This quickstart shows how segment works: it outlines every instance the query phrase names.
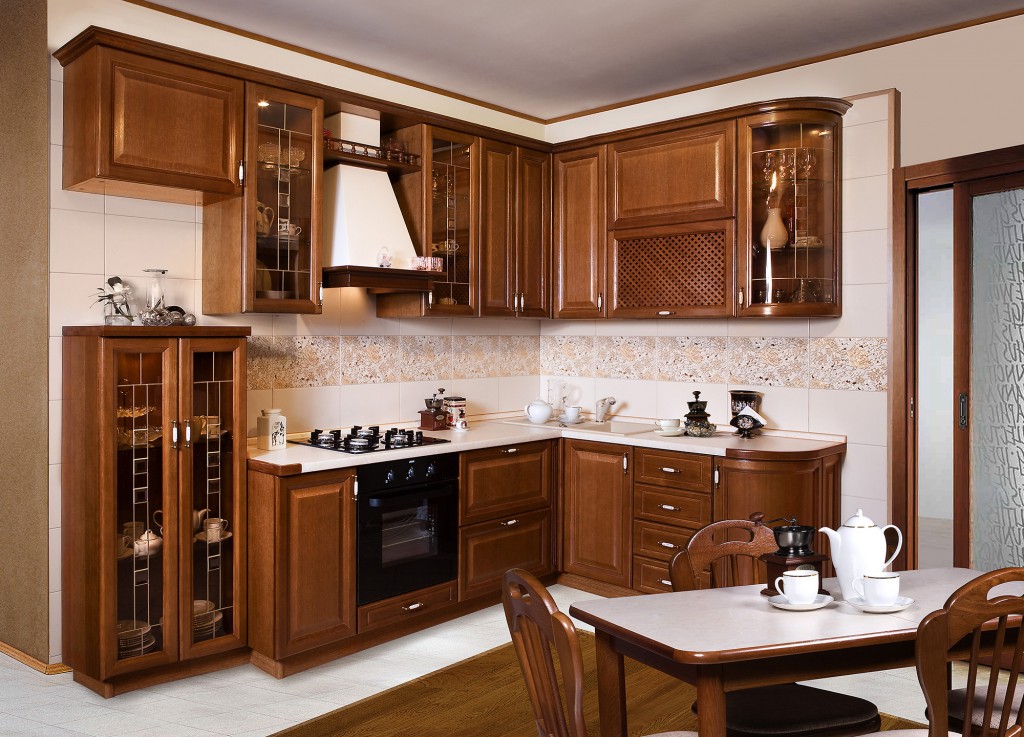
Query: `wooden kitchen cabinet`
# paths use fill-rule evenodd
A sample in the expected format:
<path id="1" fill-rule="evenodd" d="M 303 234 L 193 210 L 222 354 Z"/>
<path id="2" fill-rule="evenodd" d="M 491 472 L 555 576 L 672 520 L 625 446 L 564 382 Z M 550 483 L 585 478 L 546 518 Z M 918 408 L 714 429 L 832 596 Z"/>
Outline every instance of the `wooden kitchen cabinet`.
<path id="1" fill-rule="evenodd" d="M 631 533 L 631 505 L 633 476 L 632 451 L 629 447 L 588 441 L 566 440 L 563 447 L 563 484 L 560 509 L 562 528 L 562 543 L 561 568 L 564 572 L 623 587 L 630 587 L 632 546 Z"/>
<path id="2" fill-rule="evenodd" d="M 247 659 L 246 544 L 245 424 L 246 328 L 65 327 L 63 332 L 62 479 L 63 660 L 74 669 L 75 680 L 105 696 Z M 212 519 L 222 520 L 221 533 L 215 535 L 205 524 Z"/>
<path id="3" fill-rule="evenodd" d="M 554 441 L 535 442 L 464 452 L 460 456 L 459 597 L 463 600 L 500 591 L 501 576 L 510 568 L 522 568 L 542 577 L 554 571 L 551 503 L 554 484 Z"/>
<path id="4" fill-rule="evenodd" d="M 280 89 L 246 83 L 245 187 L 242 197 L 207 197 L 203 215 L 203 314 L 227 314 L 253 312 L 317 314 L 321 312 L 323 105 L 323 100 Z"/>
<path id="5" fill-rule="evenodd" d="M 550 257 L 550 200 L 551 194 L 550 155 L 484 139 L 482 143 L 482 156 L 480 272 L 480 313 L 485 316 L 510 316 L 545 317 L 549 315 L 548 280 Z"/>
<path id="6" fill-rule="evenodd" d="M 285 674 L 281 661 L 307 650 L 339 641 L 356 633 L 355 470 L 344 469 L 283 477 L 249 471 L 249 525 L 260 533 L 249 540 L 250 592 L 250 643 L 256 665 L 279 677 Z"/>
<path id="7" fill-rule="evenodd" d="M 588 319 L 605 317 L 607 259 L 606 250 L 606 146 L 602 145 L 556 154 L 553 160 L 553 247 L 555 251 L 553 317 Z"/>
<path id="8" fill-rule="evenodd" d="M 94 29 L 62 48 L 55 56 L 64 67 L 63 188 L 72 190 L 195 204 L 198 192 L 237 196 L 243 191 L 239 171 L 242 157 L 244 82 L 240 79 L 103 45 L 103 32 Z"/>

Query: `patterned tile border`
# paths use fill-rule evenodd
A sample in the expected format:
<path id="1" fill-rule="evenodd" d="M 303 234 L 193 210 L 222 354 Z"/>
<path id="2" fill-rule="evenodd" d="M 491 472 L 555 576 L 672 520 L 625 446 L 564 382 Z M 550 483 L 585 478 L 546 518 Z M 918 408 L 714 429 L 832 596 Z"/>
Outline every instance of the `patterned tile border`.
<path id="1" fill-rule="evenodd" d="M 658 337 L 660 363 L 657 379 L 664 381 L 707 383 L 727 383 L 730 372 L 730 356 L 728 339 L 724 337 Z"/>
<path id="2" fill-rule="evenodd" d="M 642 336 L 599 336 L 594 339 L 594 376 L 602 378 L 634 379 L 653 380 L 657 378 L 660 363 L 657 338 Z"/>
<path id="3" fill-rule="evenodd" d="M 808 338 L 760 337 L 730 337 L 729 342 L 729 358 L 731 366 L 729 383 L 762 386 L 772 386 L 806 388 L 809 384 L 808 355 Z"/>
<path id="4" fill-rule="evenodd" d="M 541 373 L 551 375 L 578 376 L 594 376 L 594 336 L 542 336 L 540 347 L 540 363 Z"/>
<path id="5" fill-rule="evenodd" d="M 817 338 L 810 341 L 810 384 L 811 388 L 869 391 L 887 391 L 888 351 L 887 338 Z"/>
<path id="6" fill-rule="evenodd" d="M 340 360 L 341 366 L 341 383 L 346 385 L 359 384 L 376 384 L 400 381 L 404 357 L 401 342 L 398 336 L 343 336 L 341 340 Z"/>

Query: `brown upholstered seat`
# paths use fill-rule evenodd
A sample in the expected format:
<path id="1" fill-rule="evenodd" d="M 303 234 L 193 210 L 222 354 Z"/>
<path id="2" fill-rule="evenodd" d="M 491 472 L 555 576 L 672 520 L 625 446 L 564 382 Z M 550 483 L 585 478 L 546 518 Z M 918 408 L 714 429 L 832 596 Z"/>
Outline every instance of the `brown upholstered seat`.
<path id="1" fill-rule="evenodd" d="M 583 660 L 575 627 L 569 617 L 560 611 L 544 586 L 531 573 L 513 568 L 503 578 L 503 605 L 511 636 L 527 686 L 540 737 L 587 737 L 583 711 Z M 673 731 L 649 737 L 697 737 L 695 732 Z"/>
<path id="2" fill-rule="evenodd" d="M 870 733 L 879 729 L 881 722 L 877 707 L 865 699 L 793 683 L 726 693 L 726 731 L 732 737 L 847 737 Z M 749 520 L 729 520 L 713 523 L 696 532 L 685 549 L 676 554 L 670 563 L 670 577 L 674 590 L 693 590 L 704 571 L 710 572 L 712 586 L 749 584 L 763 582 L 759 557 L 778 548 L 771 529 L 760 522 L 764 515 L 756 514 Z"/>

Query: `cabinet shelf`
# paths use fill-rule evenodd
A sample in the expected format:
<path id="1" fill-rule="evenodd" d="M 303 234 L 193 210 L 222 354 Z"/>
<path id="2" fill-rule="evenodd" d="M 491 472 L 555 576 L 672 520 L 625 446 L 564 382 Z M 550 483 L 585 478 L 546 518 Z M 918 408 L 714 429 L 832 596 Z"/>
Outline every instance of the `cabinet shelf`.
<path id="1" fill-rule="evenodd" d="M 325 167 L 329 168 L 341 164 L 351 165 L 403 174 L 421 171 L 421 165 L 402 162 L 373 156 L 346 152 L 325 148 L 323 155 Z"/>

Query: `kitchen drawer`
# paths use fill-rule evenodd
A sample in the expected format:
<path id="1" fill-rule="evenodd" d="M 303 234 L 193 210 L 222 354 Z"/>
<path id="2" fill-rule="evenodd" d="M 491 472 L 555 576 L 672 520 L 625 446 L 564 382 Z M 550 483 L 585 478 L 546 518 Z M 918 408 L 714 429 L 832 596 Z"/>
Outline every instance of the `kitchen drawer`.
<path id="1" fill-rule="evenodd" d="M 636 456 L 635 482 L 656 484 L 676 489 L 710 492 L 712 487 L 713 458 L 709 456 L 678 452 L 653 450 L 644 448 L 637 448 Z"/>
<path id="2" fill-rule="evenodd" d="M 685 549 L 686 545 L 692 536 L 693 531 L 685 529 L 643 521 L 635 521 L 633 532 L 633 547 L 632 551 L 634 555 L 641 555 L 665 561 L 669 561 L 679 550 Z"/>
<path id="3" fill-rule="evenodd" d="M 503 573 L 512 568 L 521 568 L 537 576 L 543 576 L 553 571 L 551 511 L 546 509 L 527 512 L 513 517 L 461 527 L 459 534 L 459 598 L 464 600 L 481 595 L 500 592 Z"/>
<path id="4" fill-rule="evenodd" d="M 360 634 L 381 628 L 410 621 L 427 614 L 434 613 L 456 603 L 457 599 L 456 580 L 435 586 L 359 607 L 358 612 L 358 630 Z"/>
<path id="5" fill-rule="evenodd" d="M 669 575 L 669 566 L 668 561 L 656 560 L 640 556 L 634 556 L 632 577 L 633 589 L 645 593 L 663 593 L 672 591 Z"/>
<path id="6" fill-rule="evenodd" d="M 460 460 L 460 525 L 505 517 L 510 517 L 521 511 L 550 506 L 552 483 L 552 444 L 549 440 L 490 448 L 462 453 Z"/>
<path id="7" fill-rule="evenodd" d="M 635 484 L 634 489 L 634 517 L 684 527 L 695 530 L 702 528 L 712 522 L 712 497 L 710 493 L 675 490 L 640 484 Z"/>

